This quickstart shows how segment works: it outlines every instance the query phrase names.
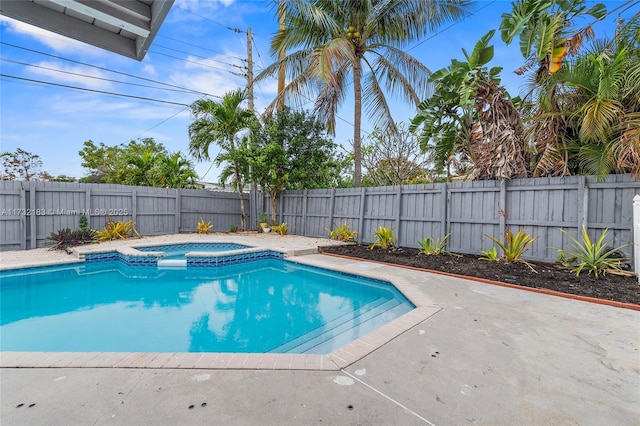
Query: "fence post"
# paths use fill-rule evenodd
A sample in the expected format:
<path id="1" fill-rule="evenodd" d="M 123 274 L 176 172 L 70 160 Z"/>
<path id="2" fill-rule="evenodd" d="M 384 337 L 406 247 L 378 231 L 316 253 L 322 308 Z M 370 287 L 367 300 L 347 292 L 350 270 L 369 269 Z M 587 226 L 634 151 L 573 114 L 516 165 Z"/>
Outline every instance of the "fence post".
<path id="1" fill-rule="evenodd" d="M 137 224 L 137 188 L 133 186 L 131 198 L 132 196 L 132 213 L 131 211 L 132 216 L 132 220 L 134 224 Z"/>
<path id="2" fill-rule="evenodd" d="M 306 188 L 303 192 L 303 205 L 302 226 L 302 231 L 303 229 L 302 235 L 306 237 L 306 232 L 307 226 L 306 228 L 307 222 L 306 224 L 308 201 L 307 190 Z"/>
<path id="3" fill-rule="evenodd" d="M 640 195 L 637 194 L 633 199 L 633 211 L 634 239 L 634 268 L 639 284 L 640 282 Z"/>
<path id="4" fill-rule="evenodd" d="M 175 192 L 175 233 L 178 234 L 180 233 L 181 215 L 181 199 L 182 197 L 180 189 L 176 189 Z"/>
<path id="5" fill-rule="evenodd" d="M 27 235 L 26 219 L 24 215 L 20 215 L 19 221 L 21 228 L 21 249 L 26 251 Z M 22 182 L 20 188 L 20 209 L 26 212 L 26 191 L 24 187 L 24 182 Z"/>
<path id="6" fill-rule="evenodd" d="M 36 215 L 32 213 L 29 217 L 30 221 L 31 232 L 30 239 L 30 249 L 34 249 L 37 248 L 37 234 Z M 30 203 L 29 208 L 33 212 L 36 208 L 36 189 L 37 183 L 33 181 L 30 185 Z"/>
<path id="7" fill-rule="evenodd" d="M 330 200 L 329 223 L 328 227 L 330 230 L 333 229 L 334 214 L 335 204 L 335 197 L 336 189 L 332 187 L 331 191 Z"/>
<path id="8" fill-rule="evenodd" d="M 586 184 L 586 180 L 585 176 L 579 176 L 577 181 L 578 185 L 578 226 L 577 235 L 581 234 L 583 228 L 587 229 L 588 223 L 588 188 Z"/>
<path id="9" fill-rule="evenodd" d="M 499 212 L 501 211 L 506 213 L 506 179 L 500 179 L 500 183 L 499 206 Z M 505 214 L 499 214 L 499 231 L 501 238 L 504 238 L 506 230 L 506 219 Z"/>
<path id="10" fill-rule="evenodd" d="M 402 185 L 398 185 L 398 188 L 396 192 L 397 202 L 397 212 L 395 220 L 396 228 L 397 244 L 402 246 L 401 225 L 401 218 L 402 196 Z"/>
<path id="11" fill-rule="evenodd" d="M 449 212 L 448 205 L 448 185 L 446 182 L 441 184 L 442 186 L 442 203 L 441 201 L 442 215 L 441 223 L 442 229 L 442 237 L 446 236 L 449 232 L 449 228 L 448 223 L 449 223 L 448 216 Z"/>
<path id="12" fill-rule="evenodd" d="M 358 234 L 358 242 L 361 243 L 363 242 L 363 235 L 365 210 L 366 192 L 366 187 L 362 187 L 361 189 L 360 208 L 359 215 Z"/>

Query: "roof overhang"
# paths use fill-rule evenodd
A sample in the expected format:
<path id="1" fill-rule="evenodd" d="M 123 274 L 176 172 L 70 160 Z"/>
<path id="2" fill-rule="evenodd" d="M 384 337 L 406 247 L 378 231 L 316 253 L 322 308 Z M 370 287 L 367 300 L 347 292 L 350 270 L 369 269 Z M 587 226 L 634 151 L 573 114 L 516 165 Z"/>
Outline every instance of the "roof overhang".
<path id="1" fill-rule="evenodd" d="M 0 14 L 4 15 L 59 34 L 138 60 L 143 60 L 154 38 L 173 4 L 175 0 L 1 0 L 0 5 Z"/>

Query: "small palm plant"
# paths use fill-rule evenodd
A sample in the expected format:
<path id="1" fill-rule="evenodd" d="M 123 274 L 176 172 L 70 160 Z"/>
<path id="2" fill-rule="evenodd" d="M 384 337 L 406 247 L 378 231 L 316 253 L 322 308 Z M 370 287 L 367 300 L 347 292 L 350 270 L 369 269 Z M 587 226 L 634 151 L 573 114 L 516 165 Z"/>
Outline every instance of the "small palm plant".
<path id="1" fill-rule="evenodd" d="M 354 242 L 357 232 L 350 229 L 346 220 L 342 225 L 338 225 L 334 223 L 334 230 L 332 230 L 325 228 L 328 232 L 329 238 L 341 241 L 348 242 Z"/>
<path id="2" fill-rule="evenodd" d="M 443 238 L 430 239 L 432 238 L 424 238 L 416 243 L 421 247 L 420 254 L 431 255 L 442 255 L 440 254 L 455 255 L 446 250 L 446 240 L 450 237 L 451 233 L 447 233 Z"/>
<path id="3" fill-rule="evenodd" d="M 619 257 L 618 251 L 628 246 L 628 244 L 614 248 L 609 247 L 610 241 L 604 241 L 608 232 L 608 228 L 604 230 L 595 243 L 590 240 L 586 227 L 582 227 L 582 241 L 579 241 L 564 230 L 559 230 L 570 238 L 573 244 L 573 250 L 554 249 L 558 251 L 558 261 L 573 272 L 578 276 L 584 270 L 594 274 L 597 279 L 600 274 L 610 273 L 627 276 L 634 276 L 632 272 L 624 270 L 624 262 L 629 259 Z"/>
<path id="4" fill-rule="evenodd" d="M 384 227 L 380 226 L 378 230 L 372 235 L 377 240 L 368 247 L 372 249 L 377 247 L 386 250 L 395 246 L 395 239 L 393 235 L 393 228 Z"/>
<path id="5" fill-rule="evenodd" d="M 507 262 L 520 262 L 527 263 L 522 259 L 522 255 L 526 252 L 531 244 L 537 240 L 537 237 L 531 237 L 531 235 L 525 232 L 523 228 L 522 228 L 514 235 L 510 228 L 507 228 L 504 238 L 504 243 L 491 236 L 485 234 L 486 237 L 490 239 L 495 243 L 496 243 L 503 253 L 503 259 Z"/>
<path id="6" fill-rule="evenodd" d="M 497 249 L 494 245 L 490 250 L 481 250 L 481 253 L 485 256 L 479 257 L 480 260 L 497 261 L 499 260 L 499 254 Z"/>

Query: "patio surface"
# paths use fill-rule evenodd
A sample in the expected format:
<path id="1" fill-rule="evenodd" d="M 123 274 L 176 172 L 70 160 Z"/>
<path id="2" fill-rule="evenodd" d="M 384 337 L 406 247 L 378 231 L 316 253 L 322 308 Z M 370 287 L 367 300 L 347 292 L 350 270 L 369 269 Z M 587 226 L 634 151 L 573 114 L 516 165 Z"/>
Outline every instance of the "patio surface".
<path id="1" fill-rule="evenodd" d="M 640 425 L 640 312 L 551 296 L 418 271 L 314 254 L 298 257 L 306 263 L 324 264 L 370 275 L 391 276 L 419 287 L 440 309 L 436 313 L 358 361 L 333 371 L 89 368 L 3 368 L 0 372 L 0 421 L 1 425 L 76 424 L 140 424 L 169 425 L 178 424 L 299 425 L 314 424 L 445 425 L 474 424 L 535 425 L 539 424 Z M 329 240 L 254 234 L 233 236 L 234 241 L 304 254 L 313 252 L 316 245 L 326 245 Z M 44 258 L 57 262 L 68 260 L 69 256 L 40 249 L 27 252 L 0 253 L 1 267 L 34 265 Z M 153 238 L 152 243 L 184 241 L 188 235 Z"/>

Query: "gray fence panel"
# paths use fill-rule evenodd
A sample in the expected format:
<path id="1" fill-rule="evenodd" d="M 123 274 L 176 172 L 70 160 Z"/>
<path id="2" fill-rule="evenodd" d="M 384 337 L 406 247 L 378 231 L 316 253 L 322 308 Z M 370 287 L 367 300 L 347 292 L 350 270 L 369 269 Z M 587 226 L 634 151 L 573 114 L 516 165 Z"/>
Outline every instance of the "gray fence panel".
<path id="1" fill-rule="evenodd" d="M 332 190 L 320 189 L 307 193 L 307 201 L 306 220 L 305 227 L 306 235 L 314 237 L 326 237 L 328 233 L 325 228 L 333 228 L 330 222 L 331 218 L 331 206 Z"/>
<path id="2" fill-rule="evenodd" d="M 20 181 L 0 181 L 0 250 L 29 249 L 48 245 L 47 237 L 53 232 L 66 228 L 74 229 L 78 227 L 80 215 L 86 214 L 91 228 L 102 229 L 108 220 L 121 221 L 133 220 L 140 235 L 157 235 L 196 231 L 197 222 L 202 219 L 212 222 L 214 231 L 228 231 L 231 224 L 240 227 L 240 212 L 238 195 L 234 193 L 197 190 L 183 190 L 103 184 L 92 184 Z"/>
<path id="3" fill-rule="evenodd" d="M 632 201 L 635 194 L 640 194 L 640 182 L 630 175 L 611 175 L 601 182 L 595 177 L 574 176 L 563 178 L 533 178 L 504 181 L 481 181 L 388 187 L 298 191 L 286 191 L 281 195 L 280 214 L 289 225 L 291 234 L 314 236 L 327 236 L 320 229 L 327 222 L 340 225 L 346 221 L 351 229 L 358 232 L 358 240 L 367 243 L 374 241 L 373 234 L 379 226 L 392 227 L 399 246 L 418 247 L 417 241 L 423 238 L 442 238 L 449 232 L 448 251 L 476 254 L 495 245 L 486 235 L 502 240 L 506 228 L 518 233 L 519 228 L 537 238 L 524 257 L 533 260 L 555 261 L 558 255 L 554 248 L 571 249 L 571 239 L 559 230 L 564 229 L 571 236 L 578 237 L 583 224 L 587 227 L 590 237 L 595 239 L 607 227 L 612 247 L 632 243 Z M 628 247 L 622 251 L 630 258 L 632 250 Z"/>
<path id="4" fill-rule="evenodd" d="M 15 250 L 24 249 L 26 243 L 23 234 L 26 234 L 26 215 L 20 213 L 26 208 L 25 194 L 19 182 L 9 181 L 0 181 L 0 188 L 2 195 L 2 202 L 0 206 L 1 213 L 0 218 L 0 234 L 4 245 L 10 250 Z"/>
<path id="5" fill-rule="evenodd" d="M 425 237 L 441 238 L 449 232 L 448 250 L 476 254 L 494 245 L 484 234 L 501 239 L 507 226 L 515 232 L 521 228 L 538 239 L 527 254 L 526 259 L 553 261 L 558 257 L 554 248 L 570 248 L 571 240 L 558 229 L 577 237 L 584 223 L 592 239 L 608 228 L 612 247 L 632 243 L 632 199 L 640 190 L 640 184 L 635 178 L 625 175 L 613 175 L 600 182 L 594 177 L 518 179 L 503 182 L 485 181 L 387 187 L 292 191 L 285 191 L 277 201 L 277 222 L 287 222 L 290 234 L 327 237 L 327 229 L 346 222 L 351 229 L 358 232 L 358 241 L 369 243 L 379 226 L 392 227 L 399 246 L 417 247 L 417 241 Z M 116 220 L 133 220 L 143 236 L 195 231 L 198 220 L 212 221 L 214 231 L 228 231 L 231 225 L 240 227 L 240 200 L 236 193 L 195 190 L 181 190 L 94 184 L 0 181 L 0 250 L 28 249 L 45 245 L 49 234 L 61 228 L 77 228 L 81 211 L 88 215 L 90 228 L 101 229 L 109 218 Z M 258 211 L 270 214 L 269 197 L 257 193 Z M 248 213 L 250 196 L 246 193 L 245 204 Z M 633 252 L 628 246 L 623 252 L 630 257 Z M 248 223 L 250 230 L 257 224 Z"/>
<path id="6" fill-rule="evenodd" d="M 220 232 L 228 231 L 232 225 L 239 229 L 241 225 L 240 202 L 238 194 L 230 192 L 214 192 L 195 190 L 180 190 L 181 207 L 179 232 L 195 232 L 197 224 L 200 220 L 204 220 L 213 224 L 213 231 Z M 245 205 L 248 214 L 248 195 L 245 199 Z M 253 224 L 249 223 L 246 225 L 251 228 Z"/>

